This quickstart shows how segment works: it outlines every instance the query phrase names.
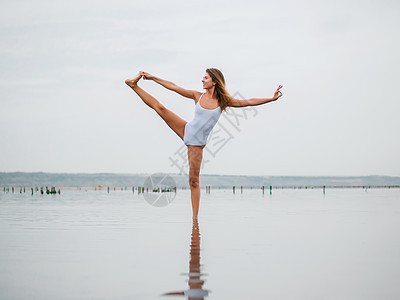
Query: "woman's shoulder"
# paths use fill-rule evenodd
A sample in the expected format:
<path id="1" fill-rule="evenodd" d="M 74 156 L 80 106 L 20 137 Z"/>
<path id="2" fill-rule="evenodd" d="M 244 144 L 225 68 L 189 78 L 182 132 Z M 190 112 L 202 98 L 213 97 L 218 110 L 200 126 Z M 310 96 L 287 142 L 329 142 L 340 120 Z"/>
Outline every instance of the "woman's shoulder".
<path id="1" fill-rule="evenodd" d="M 193 91 L 194 93 L 195 100 L 194 98 L 194 100 L 196 104 L 197 104 L 197 103 L 201 97 L 204 93 L 197 91 Z"/>

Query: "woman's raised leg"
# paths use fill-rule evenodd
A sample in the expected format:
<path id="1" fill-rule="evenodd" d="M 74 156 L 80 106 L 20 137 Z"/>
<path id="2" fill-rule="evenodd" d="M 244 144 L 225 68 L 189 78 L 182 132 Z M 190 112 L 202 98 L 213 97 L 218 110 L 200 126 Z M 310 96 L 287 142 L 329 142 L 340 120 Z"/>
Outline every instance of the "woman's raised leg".
<path id="1" fill-rule="evenodd" d="M 197 221 L 199 208 L 200 198 L 200 191 L 199 178 L 201 163 L 202 161 L 203 149 L 206 145 L 200 146 L 188 145 L 188 150 L 189 172 L 189 183 L 191 191 L 191 199 L 192 203 L 193 219 Z"/>
<path id="2" fill-rule="evenodd" d="M 144 102 L 145 104 L 154 109 L 172 130 L 183 140 L 184 138 L 184 134 L 185 126 L 187 122 L 171 111 L 165 107 L 156 99 L 138 86 L 137 84 L 141 77 L 140 72 L 135 78 L 126 80 L 125 83 L 133 89 Z"/>

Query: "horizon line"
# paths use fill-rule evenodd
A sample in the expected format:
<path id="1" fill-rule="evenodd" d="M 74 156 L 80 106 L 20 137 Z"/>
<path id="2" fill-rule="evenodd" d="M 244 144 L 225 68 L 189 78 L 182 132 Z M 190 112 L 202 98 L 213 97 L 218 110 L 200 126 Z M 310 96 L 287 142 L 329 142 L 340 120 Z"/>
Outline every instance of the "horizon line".
<path id="1" fill-rule="evenodd" d="M 184 174 L 165 172 L 143 173 L 127 173 L 121 172 L 123 173 L 115 172 L 59 172 L 37 171 L 0 171 L 0 173 L 10 174 L 14 173 L 37 174 L 62 174 L 75 175 L 79 174 L 86 175 L 142 175 L 146 176 L 154 174 L 165 174 L 177 176 L 185 176 Z M 235 174 L 200 174 L 200 176 L 235 176 L 258 177 L 347 177 L 345 178 L 353 177 L 351 178 L 358 177 L 400 177 L 400 175 L 380 175 L 376 174 L 364 175 L 257 175 Z"/>

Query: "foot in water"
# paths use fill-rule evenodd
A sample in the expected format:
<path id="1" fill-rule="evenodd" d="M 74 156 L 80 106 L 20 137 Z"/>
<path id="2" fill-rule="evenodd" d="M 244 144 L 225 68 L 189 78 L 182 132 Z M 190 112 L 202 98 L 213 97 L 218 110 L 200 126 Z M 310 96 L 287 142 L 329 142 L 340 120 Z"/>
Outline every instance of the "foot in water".
<path id="1" fill-rule="evenodd" d="M 126 78 L 125 83 L 132 88 L 135 88 L 133 87 L 137 86 L 137 82 L 141 79 L 142 75 L 140 75 L 140 72 L 139 72 L 136 77 L 135 77 L 131 79 L 127 79 Z"/>

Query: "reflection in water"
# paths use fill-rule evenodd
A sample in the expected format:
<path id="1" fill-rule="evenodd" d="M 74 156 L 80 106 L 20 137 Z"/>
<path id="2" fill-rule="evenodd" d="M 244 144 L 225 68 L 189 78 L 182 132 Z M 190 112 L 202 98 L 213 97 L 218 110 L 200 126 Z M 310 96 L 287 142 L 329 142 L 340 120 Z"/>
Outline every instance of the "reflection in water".
<path id="1" fill-rule="evenodd" d="M 185 273 L 181 275 L 186 275 L 190 278 L 188 280 L 189 289 L 184 291 L 170 292 L 162 295 L 180 295 L 185 296 L 189 299 L 197 300 L 204 299 L 204 297 L 208 296 L 209 291 L 202 288 L 205 281 L 200 278 L 207 274 L 201 273 L 200 256 L 200 234 L 198 222 L 197 220 L 193 220 L 192 233 L 190 249 L 189 273 Z"/>

